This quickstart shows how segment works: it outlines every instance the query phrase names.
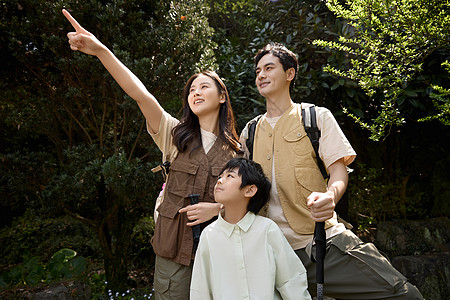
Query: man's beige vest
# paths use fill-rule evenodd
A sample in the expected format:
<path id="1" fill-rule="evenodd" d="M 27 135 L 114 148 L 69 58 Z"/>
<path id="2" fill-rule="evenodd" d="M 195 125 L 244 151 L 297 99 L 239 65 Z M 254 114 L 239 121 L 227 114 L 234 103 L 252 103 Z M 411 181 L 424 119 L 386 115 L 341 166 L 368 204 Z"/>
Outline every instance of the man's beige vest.
<path id="1" fill-rule="evenodd" d="M 298 104 L 293 104 L 280 118 L 273 129 L 264 117 L 260 119 L 256 127 L 253 149 L 253 160 L 260 163 L 267 177 L 272 180 L 272 161 L 274 159 L 276 187 L 271 187 L 277 189 L 281 205 L 286 218 L 291 228 L 296 232 L 300 234 L 313 234 L 315 224 L 311 217 L 310 212 L 306 205 L 306 199 L 313 192 L 325 192 L 327 187 L 323 177 L 318 167 L 315 153 L 310 140 L 306 133 L 302 122 L 301 111 L 301 106 Z M 335 219 L 326 220 L 325 228 L 328 228 L 337 223 Z M 260 213 L 267 216 L 267 205 Z"/>

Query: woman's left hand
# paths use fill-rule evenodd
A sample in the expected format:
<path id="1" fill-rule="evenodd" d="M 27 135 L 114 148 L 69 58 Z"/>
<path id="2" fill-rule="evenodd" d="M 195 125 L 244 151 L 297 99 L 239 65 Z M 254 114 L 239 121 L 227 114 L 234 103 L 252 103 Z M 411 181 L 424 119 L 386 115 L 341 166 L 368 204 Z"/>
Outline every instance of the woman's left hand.
<path id="1" fill-rule="evenodd" d="M 189 205 L 179 210 L 179 213 L 186 213 L 188 220 L 193 221 L 186 224 L 188 226 L 194 226 L 208 221 L 214 217 L 217 216 L 221 208 L 221 204 L 219 203 L 202 202 L 193 205 Z"/>

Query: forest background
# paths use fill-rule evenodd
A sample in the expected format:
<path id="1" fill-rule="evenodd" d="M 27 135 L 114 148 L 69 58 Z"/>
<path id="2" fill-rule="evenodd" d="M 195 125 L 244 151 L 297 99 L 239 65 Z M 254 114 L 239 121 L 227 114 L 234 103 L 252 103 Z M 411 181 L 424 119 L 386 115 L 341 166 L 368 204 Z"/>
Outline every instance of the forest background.
<path id="1" fill-rule="evenodd" d="M 380 221 L 402 219 L 423 219 L 450 216 L 449 95 L 450 82 L 449 5 L 447 0 L 411 1 L 380 0 L 334 1 L 191 0 L 187 1 L 127 0 L 76 1 L 9 0 L 1 2 L 0 41 L 1 74 L 0 123 L 0 244 L 0 288 L 7 289 L 37 285 L 70 278 L 89 282 L 99 299 L 110 290 L 121 292 L 144 285 L 142 291 L 148 289 L 137 274 L 151 278 L 154 256 L 149 242 L 153 233 L 153 208 L 163 181 L 161 174 L 149 171 L 161 162 L 161 154 L 146 131 L 144 118 L 135 102 L 124 93 L 96 58 L 69 50 L 66 34 L 73 28 L 60 11 L 67 8 L 84 28 L 96 35 L 127 66 L 135 73 L 169 113 L 179 117 L 182 88 L 191 74 L 206 69 L 215 69 L 224 80 L 230 93 L 239 132 L 250 118 L 265 111 L 265 105 L 254 84 L 255 76 L 253 58 L 257 50 L 269 42 L 281 42 L 299 56 L 299 69 L 291 98 L 296 102 L 307 102 L 326 107 L 332 111 L 358 155 L 351 168 L 346 218 L 361 235 L 375 227 Z"/>

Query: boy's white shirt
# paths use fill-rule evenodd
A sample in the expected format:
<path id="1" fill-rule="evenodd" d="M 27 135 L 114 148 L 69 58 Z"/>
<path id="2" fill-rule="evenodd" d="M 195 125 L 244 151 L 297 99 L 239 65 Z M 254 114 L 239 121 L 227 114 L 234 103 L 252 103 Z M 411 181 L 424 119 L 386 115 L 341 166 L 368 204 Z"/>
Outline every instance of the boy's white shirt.
<path id="1" fill-rule="evenodd" d="M 190 298 L 195 299 L 301 299 L 311 299 L 307 289 L 308 285 L 306 271 L 302 263 L 290 246 L 277 225 L 270 219 L 249 212 L 236 224 L 231 224 L 225 221 L 220 213 L 217 220 L 205 228 L 201 234 L 200 241 L 195 257 L 192 276 Z"/>

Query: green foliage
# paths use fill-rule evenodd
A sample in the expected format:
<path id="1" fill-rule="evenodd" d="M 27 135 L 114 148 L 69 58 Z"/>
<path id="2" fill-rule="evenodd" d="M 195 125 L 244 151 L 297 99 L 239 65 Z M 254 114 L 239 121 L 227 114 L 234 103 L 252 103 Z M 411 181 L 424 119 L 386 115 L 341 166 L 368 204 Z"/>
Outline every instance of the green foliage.
<path id="1" fill-rule="evenodd" d="M 247 121 L 264 110 L 265 106 L 264 99 L 261 99 L 254 83 L 254 75 L 253 58 L 255 49 L 250 46 L 251 39 L 262 22 L 260 16 L 261 8 L 263 1 L 258 0 L 246 1 L 220 1 L 212 0 L 210 3 L 211 9 L 209 17 L 211 26 L 213 26 L 215 30 L 214 40 L 218 45 L 215 51 L 219 68 L 218 67 L 219 74 L 224 80 L 231 98 L 233 109 L 237 117 L 237 123 L 238 129 L 242 129 Z"/>
<path id="2" fill-rule="evenodd" d="M 145 163 L 137 158 L 129 161 L 123 152 L 107 157 L 98 146 L 86 147 L 80 146 L 69 149 L 65 153 L 65 164 L 63 169 L 52 178 L 51 183 L 45 191 L 46 198 L 52 203 L 59 203 L 61 208 L 68 209 L 77 214 L 93 220 L 102 215 L 116 204 L 132 207 L 137 210 L 137 214 L 152 212 L 155 197 L 161 185 L 162 179 L 159 174 L 154 174 L 149 170 L 153 167 L 153 163 Z"/>
<path id="3" fill-rule="evenodd" d="M 340 109 L 341 104 L 351 98 L 359 102 L 362 93 L 356 89 L 357 84 L 349 80 L 337 80 L 322 71 L 322 65 L 329 61 L 338 64 L 346 59 L 338 54 L 330 58 L 328 54 L 323 51 L 319 51 L 311 42 L 315 37 L 332 37 L 336 35 L 333 30 L 347 30 L 348 26 L 335 20 L 323 4 L 311 0 L 297 1 L 270 1 L 212 1 L 216 12 L 212 17 L 227 21 L 227 25 L 212 22 L 217 32 L 216 37 L 219 47 L 216 51 L 221 75 L 227 79 L 227 83 L 233 102 L 233 106 L 238 116 L 238 127 L 242 128 L 248 120 L 256 115 L 265 111 L 265 101 L 259 94 L 254 83 L 255 75 L 253 58 L 257 51 L 269 42 L 282 42 L 299 56 L 299 68 L 294 89 L 291 96 L 295 102 L 305 101 L 326 106 L 333 110 Z"/>
<path id="4" fill-rule="evenodd" d="M 441 86 L 436 84 L 432 84 L 431 86 L 433 90 L 430 94 L 434 106 L 438 112 L 436 115 L 429 116 L 418 120 L 421 121 L 425 121 L 438 120 L 443 124 L 447 126 L 450 125 L 450 88 L 445 88 Z M 450 75 L 450 64 L 448 60 L 447 60 L 441 64 Z"/>
<path id="5" fill-rule="evenodd" d="M 91 288 L 91 298 L 94 299 L 103 299 L 103 296 L 107 294 L 106 291 L 106 281 L 105 274 L 102 272 L 95 272 L 89 276 L 89 285 Z"/>
<path id="6" fill-rule="evenodd" d="M 153 265 L 154 261 L 154 253 L 150 243 L 149 243 L 152 237 L 154 232 L 155 224 L 153 217 L 144 216 L 139 220 L 137 222 L 133 229 L 131 236 L 130 257 L 134 264 L 139 267 L 144 266 Z"/>
<path id="7" fill-rule="evenodd" d="M 36 285 L 42 283 L 49 283 L 54 281 L 63 279 L 65 280 L 74 278 L 83 274 L 86 268 L 86 259 L 81 256 L 77 256 L 76 252 L 70 249 L 62 249 L 54 253 L 47 265 L 41 263 L 39 257 L 32 257 L 24 256 L 24 260 L 23 264 L 17 266 L 9 271 L 2 274 L 2 282 L 6 285 L 12 286 L 19 285 Z"/>
<path id="8" fill-rule="evenodd" d="M 71 278 L 82 273 L 86 267 L 86 259 L 83 257 L 75 257 L 77 253 L 70 249 L 61 249 L 52 256 L 45 269 L 49 272 L 47 279 L 54 280 L 64 278 Z"/>
<path id="9" fill-rule="evenodd" d="M 51 172 L 46 172 L 38 185 L 20 184 L 20 172 L 10 171 L 1 182 L 8 184 L 6 192 L 14 197 L 14 192 L 22 187 L 28 188 L 20 196 L 30 194 L 39 187 L 35 202 L 36 212 L 52 211 L 57 215 L 63 212 L 88 225 L 97 233 L 105 264 L 106 274 L 112 288 L 125 290 L 127 260 L 130 235 L 136 222 L 151 211 L 161 184 L 161 177 L 150 172 L 151 167 L 159 163 L 161 155 L 146 132 L 145 120 L 136 104 L 118 86 L 96 58 L 69 50 L 66 34 L 73 29 L 61 13 L 63 7 L 68 8 L 81 25 L 94 34 L 116 54 L 118 58 L 134 72 L 170 113 L 175 114 L 181 106 L 180 96 L 187 77 L 200 70 L 216 68 L 214 53 L 215 43 L 210 41 L 214 32 L 207 21 L 208 7 L 202 0 L 178 2 L 137 0 L 132 2 L 120 0 L 98 1 L 60 1 L 53 3 L 41 0 L 20 2 L 8 0 L 3 3 L 0 23 L 2 63 L 7 71 L 0 75 L 2 94 L 0 116 L 1 126 L 8 129 L 9 137 L 17 132 L 22 137 L 30 136 L 41 141 L 37 150 L 16 143 L 9 146 L 8 152 L 18 151 L 15 159 L 25 158 L 28 152 L 46 151 L 52 164 Z M 17 197 L 17 203 L 24 204 L 23 198 Z M 32 178 L 33 172 L 27 172 L 27 176 Z M 10 164 L 12 158 L 2 161 Z M 6 170 L 10 165 L 4 164 Z"/>
<path id="10" fill-rule="evenodd" d="M 154 299 L 153 293 L 153 289 L 149 285 L 133 287 L 123 292 L 117 292 L 107 288 L 107 282 L 103 273 L 95 273 L 90 276 L 89 280 L 89 284 L 91 288 L 91 299 L 96 299 L 100 300 L 107 299 L 113 300 L 114 299 Z"/>
<path id="11" fill-rule="evenodd" d="M 14 216 L 22 215 L 27 210 L 36 211 L 40 209 L 43 203 L 42 198 L 43 191 L 53 175 L 56 162 L 52 155 L 44 151 L 38 152 L 23 153 L 17 151 L 12 153 L 0 154 L 0 191 L 2 196 L 2 200 L 0 213 L 2 226 L 9 226 Z M 49 216 L 55 216 L 55 211 L 52 210 L 43 212 Z"/>
<path id="12" fill-rule="evenodd" d="M 91 227 L 98 235 L 104 258 L 112 263 L 116 260 L 122 260 L 121 265 L 129 255 L 129 249 L 131 241 L 130 236 L 137 221 L 153 210 L 155 197 L 161 185 L 161 179 L 159 174 L 153 174 L 150 170 L 153 165 L 149 163 L 144 163 L 138 159 L 128 160 L 124 153 L 115 154 L 104 159 L 100 159 L 102 150 L 95 146 L 87 148 L 79 146 L 65 153 L 67 163 L 61 171 L 53 179 L 46 192 L 50 203 L 59 203 L 60 207 L 70 215 Z M 149 248 L 150 237 L 146 242 Z M 117 267 L 126 268 L 122 265 Z M 108 276 L 108 281 L 112 281 Z"/>
<path id="13" fill-rule="evenodd" d="M 210 37 L 213 33 L 206 20 L 207 8 L 199 1 L 191 1 L 187 4 L 177 4 L 155 1 L 135 1 L 131 3 L 124 1 L 86 1 L 82 3 L 68 1 L 50 4 L 46 1 L 32 1 L 19 5 L 13 1 L 7 1 L 2 7 L 2 35 L 5 42 L 3 48 L 7 54 L 5 61 L 7 69 L 17 71 L 16 78 L 2 78 L 7 97 L 1 100 L 7 103 L 5 116 L 8 123 L 20 128 L 45 134 L 59 147 L 63 147 L 77 138 L 90 143 L 97 139 L 102 144 L 107 138 L 114 139 L 109 133 L 120 133 L 137 132 L 142 120 L 135 104 L 132 112 L 126 105 L 129 101 L 114 81 L 95 58 L 71 51 L 67 45 L 66 33 L 72 29 L 61 13 L 63 6 L 69 8 L 82 25 L 93 32 L 106 45 L 135 73 L 163 104 L 179 99 L 185 80 L 195 71 L 206 68 L 214 68 L 213 47 Z M 128 116 L 117 109 L 124 104 Z M 114 117 L 119 119 L 116 124 L 112 122 Z"/>
<path id="14" fill-rule="evenodd" d="M 449 49 L 448 42 L 450 23 L 450 17 L 448 13 L 448 1 L 435 0 L 431 1 L 401 0 L 403 1 L 389 0 L 377 1 L 365 0 L 349 1 L 329 0 L 325 4 L 337 17 L 348 21 L 353 29 L 346 34 L 341 34 L 338 41 L 332 41 L 321 39 L 315 39 L 314 44 L 329 49 L 345 52 L 350 58 L 350 65 L 347 70 L 344 66 L 327 66 L 324 70 L 336 76 L 350 79 L 355 81 L 373 101 L 377 115 L 371 120 L 363 119 L 348 112 L 355 121 L 371 132 L 371 139 L 378 140 L 386 134 L 386 130 L 393 126 L 398 126 L 405 123 L 404 113 L 399 110 L 406 97 L 418 97 L 417 93 L 410 88 L 412 81 L 418 78 L 418 74 L 422 71 L 425 60 L 438 49 Z M 438 115 L 444 115 L 448 113 L 445 106 L 437 105 Z M 431 101 L 425 97 L 424 101 Z M 414 101 L 410 102 L 414 106 Z"/>
<path id="15" fill-rule="evenodd" d="M 448 146 L 441 142 L 448 139 L 448 132 L 433 121 L 436 116 L 444 125 L 447 119 L 449 74 L 442 72 L 442 63 L 450 58 L 450 50 L 438 43 L 448 29 L 447 16 L 439 13 L 446 1 L 416 2 L 420 10 L 399 15 L 410 1 L 370 1 L 370 9 L 355 10 L 362 0 L 343 5 L 338 9 L 361 17 L 333 15 L 323 1 L 307 0 L 268 1 L 264 0 L 125 1 L 121 0 L 91 1 L 5 1 L 0 6 L 0 58 L 3 68 L 0 77 L 2 96 L 0 100 L 0 185 L 2 229 L 0 233 L 2 269 L 9 269 L 22 260 L 22 252 L 28 250 L 27 268 L 37 270 L 25 281 L 30 282 L 47 272 L 40 260 L 49 261 L 53 253 L 62 248 L 72 248 L 85 257 L 104 260 L 105 271 L 89 275 L 94 298 L 148 298 L 148 290 L 126 290 L 137 282 L 133 273 L 127 277 L 127 267 L 137 267 L 151 271 L 154 255 L 150 243 L 154 228 L 152 217 L 154 202 L 162 184 L 162 176 L 149 172 L 161 159 L 160 153 L 146 132 L 145 121 L 135 102 L 125 95 L 97 59 L 68 49 L 66 33 L 73 30 L 60 11 L 65 6 L 84 27 L 93 33 L 106 45 L 135 73 L 169 113 L 175 116 L 181 106 L 180 96 L 186 79 L 200 69 L 217 69 L 227 85 L 240 130 L 250 118 L 265 111 L 265 103 L 255 87 L 253 58 L 257 50 L 269 42 L 280 42 L 299 55 L 300 67 L 292 95 L 294 102 L 306 101 L 327 107 L 334 113 L 358 154 L 358 160 L 367 164 L 355 166 L 355 172 L 350 177 L 350 210 L 360 228 L 391 218 L 418 218 L 431 215 L 448 215 Z M 394 131 L 375 147 L 349 118 L 342 118 L 342 108 L 370 131 L 382 134 L 382 127 L 408 120 L 431 120 L 418 126 L 414 123 Z M 389 14 L 382 10 L 382 3 L 400 3 Z M 24 264 L 13 273 L 22 278 Z M 390 97 L 399 88 L 397 99 Z M 439 19 L 442 23 L 425 21 Z M 319 40 L 329 43 L 319 46 Z M 363 74 L 368 80 L 359 80 Z"/>
<path id="16" fill-rule="evenodd" d="M 424 201 L 406 194 L 408 182 L 410 178 L 409 174 L 402 173 L 391 176 L 386 176 L 387 171 L 383 169 L 368 167 L 360 162 L 357 167 L 358 173 L 350 175 L 349 204 L 349 216 L 352 221 L 356 223 L 357 228 L 361 230 L 367 229 L 382 221 L 394 219 L 405 219 L 409 217 L 419 218 L 426 217 L 427 211 L 424 206 Z"/>
<path id="17" fill-rule="evenodd" d="M 22 216 L 18 218 L 9 226 L 5 227 L 0 230 L 0 242 L 2 245 L 0 253 L 0 265 L 8 266 L 17 264 L 21 262 L 23 253 L 28 253 L 30 257 L 40 256 L 44 261 L 48 261 L 53 254 L 60 249 L 68 247 L 74 249 L 84 257 L 95 257 L 99 255 L 100 250 L 98 242 L 94 237 L 92 231 L 85 225 L 67 216 L 54 218 L 44 215 L 40 217 L 35 215 L 34 212 L 29 210 Z"/>

